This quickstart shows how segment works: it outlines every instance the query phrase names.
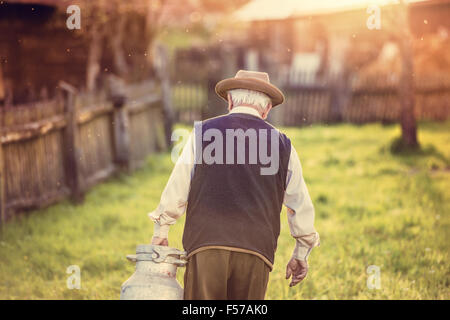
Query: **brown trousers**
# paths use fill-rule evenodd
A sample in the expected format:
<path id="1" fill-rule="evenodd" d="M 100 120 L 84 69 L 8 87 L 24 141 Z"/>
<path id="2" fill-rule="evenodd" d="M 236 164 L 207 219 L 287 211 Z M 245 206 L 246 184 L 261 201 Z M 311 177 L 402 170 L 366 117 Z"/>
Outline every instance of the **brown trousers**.
<path id="1" fill-rule="evenodd" d="M 184 279 L 184 300 L 263 300 L 266 292 L 270 269 L 268 265 L 260 258 L 252 254 L 221 249 L 208 249 L 194 254 L 188 261 L 186 268 Z"/>

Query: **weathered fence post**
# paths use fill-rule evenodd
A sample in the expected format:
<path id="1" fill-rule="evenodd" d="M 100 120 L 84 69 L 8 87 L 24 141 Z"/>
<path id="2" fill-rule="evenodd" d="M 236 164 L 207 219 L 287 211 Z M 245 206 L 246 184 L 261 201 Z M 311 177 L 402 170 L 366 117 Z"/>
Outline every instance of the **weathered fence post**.
<path id="1" fill-rule="evenodd" d="M 225 113 L 226 109 L 226 104 L 215 92 L 215 87 L 217 83 L 221 80 L 219 75 L 218 77 L 215 73 L 209 73 L 207 83 L 207 107 L 206 114 L 208 118 L 217 116 Z"/>
<path id="2" fill-rule="evenodd" d="M 114 118 L 114 140 L 115 158 L 115 162 L 123 169 L 127 171 L 131 170 L 130 147 L 130 123 L 128 111 L 124 100 L 122 101 L 117 101 L 117 100 L 113 102 L 114 110 L 113 116 Z"/>
<path id="3" fill-rule="evenodd" d="M 60 82 L 59 86 L 62 90 L 64 101 L 64 106 L 66 122 L 66 126 L 64 132 L 64 149 L 65 173 L 68 185 L 71 191 L 72 200 L 77 203 L 81 202 L 84 199 L 80 161 L 80 148 L 77 107 L 75 99 L 77 91 L 74 87 L 64 82 Z"/>
<path id="4" fill-rule="evenodd" d="M 330 87 L 330 113 L 328 119 L 328 121 L 332 123 L 339 122 L 341 119 L 341 107 L 342 109 L 340 94 L 340 85 L 335 82 L 333 82 L 333 83 Z"/>
<path id="5" fill-rule="evenodd" d="M 113 133 L 114 157 L 114 161 L 122 170 L 128 171 L 131 169 L 130 146 L 130 123 L 128 111 L 126 107 L 127 98 L 125 82 L 120 77 L 114 76 L 109 76 L 108 81 L 108 88 L 109 98 L 114 106 L 113 117 Z"/>
<path id="6" fill-rule="evenodd" d="M 163 123 L 162 129 L 161 127 L 161 123 L 159 123 L 154 129 L 156 142 L 155 149 L 157 151 L 164 151 L 171 147 L 170 146 L 167 142 L 166 128 Z M 161 119 L 164 121 L 164 117 L 163 98 L 161 95 L 160 98 L 155 104 L 154 108 L 160 112 Z M 152 113 L 148 113 L 150 117 L 149 122 L 156 121 L 154 120 L 154 116 Z M 171 136 L 170 139 L 171 141 Z"/>
<path id="7" fill-rule="evenodd" d="M 348 102 L 351 100 L 350 79 L 350 72 L 346 70 L 341 73 L 339 73 L 332 77 L 332 84 L 330 88 L 331 92 L 330 107 L 330 116 L 329 120 L 333 123 L 341 122 L 343 117 L 343 110 Z"/>
<path id="8" fill-rule="evenodd" d="M 216 51 L 211 52 L 209 59 L 208 65 L 209 73 L 208 71 L 207 88 L 207 112 L 206 110 L 207 117 L 214 117 L 226 113 L 226 104 L 215 92 L 215 87 L 218 82 L 223 79 L 224 74 L 221 68 L 222 63 L 224 58 L 220 51 Z"/>
<path id="9" fill-rule="evenodd" d="M 170 147 L 172 143 L 171 139 L 172 133 L 172 127 L 174 122 L 175 116 L 174 114 L 171 96 L 172 92 L 171 91 L 169 67 L 169 57 L 167 48 L 160 44 L 156 46 L 157 61 L 156 65 L 156 69 L 158 77 L 161 82 L 161 87 L 163 108 L 164 126 L 167 146 Z"/>

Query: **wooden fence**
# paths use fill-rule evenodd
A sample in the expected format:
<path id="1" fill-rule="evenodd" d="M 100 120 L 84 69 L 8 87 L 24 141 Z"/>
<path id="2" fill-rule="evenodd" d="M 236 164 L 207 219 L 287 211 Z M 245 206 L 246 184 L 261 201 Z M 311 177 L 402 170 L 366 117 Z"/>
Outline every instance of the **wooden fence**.
<path id="1" fill-rule="evenodd" d="M 172 85 L 172 100 L 174 107 L 176 121 L 183 123 L 192 123 L 205 117 L 204 113 L 207 108 L 208 102 L 208 81 L 184 82 L 178 81 Z"/>
<path id="2" fill-rule="evenodd" d="M 150 81 L 142 84 L 127 87 L 125 93 L 127 98 L 120 103 L 114 102 L 107 98 L 106 94 L 88 95 L 77 94 L 73 88 L 66 86 L 60 98 L 25 106 L 0 109 L 0 206 L 1 222 L 5 221 L 19 210 L 43 207 L 69 195 L 76 201 L 80 201 L 88 188 L 113 174 L 119 169 L 129 171 L 140 166 L 148 154 L 166 148 L 163 120 L 163 111 L 161 95 L 154 90 Z"/>
<path id="3" fill-rule="evenodd" d="M 303 84 L 303 83 L 288 85 L 284 87 L 287 98 L 284 108 L 280 108 L 281 113 L 281 124 L 295 126 L 314 123 L 346 122 L 359 124 L 373 122 L 398 122 L 400 117 L 400 102 L 398 96 L 398 85 L 377 78 L 372 81 L 362 81 L 350 84 L 348 88 L 335 82 L 328 82 L 316 84 Z M 445 81 L 439 82 L 430 82 L 419 79 L 416 84 L 415 91 L 415 111 L 416 119 L 423 120 L 443 121 L 448 119 L 450 115 L 450 83 Z"/>
<path id="4" fill-rule="evenodd" d="M 390 82 L 383 78 L 378 77 L 371 81 L 367 80 L 346 84 L 331 78 L 318 81 L 307 75 L 277 81 L 286 96 L 286 101 L 283 106 L 275 109 L 271 114 L 273 122 L 278 125 L 299 126 L 315 123 L 349 122 L 358 124 L 372 122 L 395 122 L 399 120 L 400 112 L 400 105 L 397 92 L 397 84 Z M 417 120 L 428 120 L 443 121 L 448 119 L 450 115 L 450 79 L 419 79 L 416 84 L 415 95 L 415 112 Z M 174 99 L 174 107 L 177 112 L 177 121 L 185 123 L 191 123 L 195 120 L 200 120 L 209 114 L 204 110 L 209 108 L 210 96 L 216 94 L 206 82 L 188 83 L 184 82 L 175 86 L 172 92 Z M 222 113 L 226 112 L 224 103 Z"/>

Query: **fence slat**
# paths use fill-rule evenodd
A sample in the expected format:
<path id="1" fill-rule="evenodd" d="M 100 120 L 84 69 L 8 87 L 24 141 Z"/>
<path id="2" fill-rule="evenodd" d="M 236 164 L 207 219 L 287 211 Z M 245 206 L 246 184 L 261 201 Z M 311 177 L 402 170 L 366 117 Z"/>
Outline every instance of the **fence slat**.
<path id="1" fill-rule="evenodd" d="M 78 120 L 78 106 L 75 100 L 75 92 L 68 89 L 64 89 L 64 96 L 66 123 L 64 135 L 64 148 L 65 172 L 67 183 L 71 191 L 72 199 L 76 202 L 81 202 L 84 197 L 82 189 L 82 178 L 80 164 L 80 147 L 78 127 L 77 118 Z"/>

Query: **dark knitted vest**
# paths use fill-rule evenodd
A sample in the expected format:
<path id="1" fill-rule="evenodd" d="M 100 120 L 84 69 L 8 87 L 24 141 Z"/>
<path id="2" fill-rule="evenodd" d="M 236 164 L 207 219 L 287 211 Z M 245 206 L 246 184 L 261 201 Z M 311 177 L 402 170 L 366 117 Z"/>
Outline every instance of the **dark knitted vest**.
<path id="1" fill-rule="evenodd" d="M 235 113 L 206 120 L 196 125 L 196 162 L 190 188 L 183 239 L 183 246 L 188 253 L 205 246 L 227 246 L 251 250 L 261 254 L 273 263 L 280 229 L 280 215 L 285 191 L 287 171 L 291 148 L 290 140 L 283 134 L 263 120 L 255 116 L 241 113 Z M 226 147 L 227 132 L 237 132 L 237 128 L 246 133 L 258 133 L 252 137 L 254 142 L 252 147 L 250 134 L 244 137 L 245 143 L 234 136 L 234 148 Z M 219 132 L 223 138 L 223 154 L 220 158 L 207 146 L 214 142 Z M 278 151 L 277 164 L 268 164 L 267 158 L 260 156 L 261 151 L 266 156 Z M 215 163 L 204 159 L 206 150 L 215 157 Z M 263 169 L 272 166 L 277 168 L 276 172 L 262 173 Z"/>

